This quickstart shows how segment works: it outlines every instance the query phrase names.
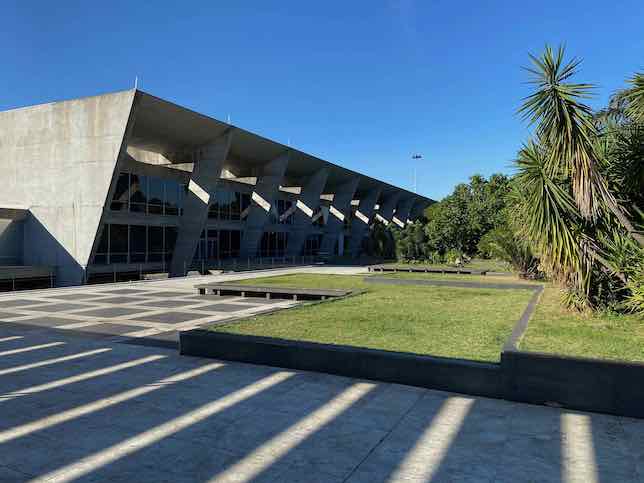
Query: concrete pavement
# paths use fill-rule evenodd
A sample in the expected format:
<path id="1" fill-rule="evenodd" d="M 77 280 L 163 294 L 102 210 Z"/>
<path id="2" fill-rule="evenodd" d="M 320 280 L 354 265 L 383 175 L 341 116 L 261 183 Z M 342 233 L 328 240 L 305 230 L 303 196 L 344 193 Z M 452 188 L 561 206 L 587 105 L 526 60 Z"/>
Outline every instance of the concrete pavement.
<path id="1" fill-rule="evenodd" d="M 23 331 L 0 327 L 0 481 L 148 481 L 152 482 L 241 481 L 309 482 L 460 481 L 520 482 L 584 481 L 631 482 L 644 481 L 644 420 L 574 412 L 326 375 L 180 356 L 172 350 L 33 331 Z"/>

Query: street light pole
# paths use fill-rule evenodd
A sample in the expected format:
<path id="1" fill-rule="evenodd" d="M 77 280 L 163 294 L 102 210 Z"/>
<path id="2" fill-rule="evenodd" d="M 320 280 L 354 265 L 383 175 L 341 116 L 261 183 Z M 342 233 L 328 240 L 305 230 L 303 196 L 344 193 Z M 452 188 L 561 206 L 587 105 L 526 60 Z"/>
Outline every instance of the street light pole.
<path id="1" fill-rule="evenodd" d="M 417 176 L 416 167 L 414 164 L 413 169 L 413 192 L 417 194 Z M 417 160 L 422 159 L 423 156 L 420 154 L 413 154 L 412 156 L 412 160 Z"/>

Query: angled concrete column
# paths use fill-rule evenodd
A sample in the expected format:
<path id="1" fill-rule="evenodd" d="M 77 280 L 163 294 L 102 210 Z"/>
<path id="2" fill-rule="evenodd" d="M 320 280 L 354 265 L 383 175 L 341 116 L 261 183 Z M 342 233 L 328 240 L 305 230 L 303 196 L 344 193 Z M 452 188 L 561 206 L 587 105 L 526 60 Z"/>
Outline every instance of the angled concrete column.
<path id="1" fill-rule="evenodd" d="M 320 252 L 329 255 L 334 255 L 334 247 L 338 244 L 340 236 L 344 229 L 344 219 L 351 216 L 351 202 L 360 180 L 360 177 L 355 177 L 337 188 L 332 202 L 330 207 L 329 214 L 321 244 Z"/>
<path id="2" fill-rule="evenodd" d="M 422 216 L 424 211 L 429 205 L 428 203 L 422 202 L 417 198 L 411 208 L 408 217 L 407 221 L 412 220 L 412 221 Z"/>
<path id="3" fill-rule="evenodd" d="M 351 227 L 351 238 L 349 244 L 349 255 L 355 257 L 361 254 L 362 241 L 369 228 L 374 211 L 376 205 L 381 193 L 381 188 L 376 188 L 365 195 L 361 199 L 353 219 Z"/>
<path id="4" fill-rule="evenodd" d="M 279 188 L 279 186 L 283 179 L 290 156 L 290 151 L 271 161 L 264 166 L 262 174 L 258 179 L 251 197 L 251 202 L 241 243 L 240 252 L 240 258 L 254 257 L 257 253 L 265 227 L 269 220 L 269 215 Z"/>
<path id="5" fill-rule="evenodd" d="M 292 230 L 289 235 L 286 256 L 297 256 L 301 254 L 303 247 L 308 236 L 313 230 L 312 218 L 315 211 L 318 207 L 320 203 L 320 197 L 325 186 L 328 175 L 328 170 L 324 168 L 317 171 L 314 175 L 309 178 L 307 182 L 303 187 L 300 195 L 296 203 L 296 209 L 293 220 Z"/>
<path id="6" fill-rule="evenodd" d="M 410 215 L 413 206 L 416 200 L 415 196 L 404 199 L 400 201 L 397 208 L 392 220 L 399 228 L 404 228 Z"/>
<path id="7" fill-rule="evenodd" d="M 191 264 L 202 232 L 207 222 L 209 202 L 216 190 L 223 166 L 229 151 L 232 138 L 232 131 L 230 131 L 213 143 L 200 149 L 198 161 L 194 163 L 193 171 L 190 178 L 187 195 L 184 201 L 183 214 L 180 218 L 177 240 L 170 266 L 169 277 L 184 276 Z"/>
<path id="8" fill-rule="evenodd" d="M 383 223 L 387 226 L 392 220 L 393 212 L 396 207 L 401 196 L 399 192 L 391 195 L 383 201 L 376 215 L 377 220 Z"/>

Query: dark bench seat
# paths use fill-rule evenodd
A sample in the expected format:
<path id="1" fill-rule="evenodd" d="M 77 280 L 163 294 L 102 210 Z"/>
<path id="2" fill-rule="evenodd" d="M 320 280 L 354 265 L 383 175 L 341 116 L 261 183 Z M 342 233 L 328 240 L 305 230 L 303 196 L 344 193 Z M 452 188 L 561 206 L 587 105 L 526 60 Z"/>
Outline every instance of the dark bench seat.
<path id="1" fill-rule="evenodd" d="M 201 295 L 211 294 L 222 295 L 239 295 L 243 297 L 255 295 L 259 295 L 264 296 L 268 299 L 273 298 L 292 298 L 293 300 L 304 299 L 324 300 L 328 298 L 333 298 L 346 296 L 352 292 L 351 290 L 335 289 L 287 288 L 289 287 L 264 286 L 260 286 L 220 283 L 198 284 L 195 287 Z"/>
<path id="2" fill-rule="evenodd" d="M 448 268 L 426 267 L 388 266 L 380 266 L 372 266 L 368 267 L 370 272 L 399 272 L 422 273 L 431 273 L 454 274 L 484 275 L 486 275 L 487 271 L 475 270 L 463 268 Z"/>

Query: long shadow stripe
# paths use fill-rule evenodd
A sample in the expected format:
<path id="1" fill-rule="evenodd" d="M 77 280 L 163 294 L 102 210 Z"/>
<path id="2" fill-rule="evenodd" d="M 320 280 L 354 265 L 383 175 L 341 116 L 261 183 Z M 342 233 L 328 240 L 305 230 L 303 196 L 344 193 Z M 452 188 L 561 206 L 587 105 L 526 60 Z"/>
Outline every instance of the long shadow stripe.
<path id="1" fill-rule="evenodd" d="M 47 383 L 23 389 L 0 395 L 0 402 L 4 402 L 15 398 L 37 393 L 44 391 L 61 387 L 70 384 L 94 378 L 119 371 L 166 358 L 168 356 L 162 355 L 152 355 L 100 369 L 61 379 Z"/>
<path id="2" fill-rule="evenodd" d="M 303 418 L 260 446 L 234 465 L 210 479 L 209 483 L 232 482 L 246 482 L 252 480 L 269 467 L 278 461 L 304 441 L 336 418 L 377 386 L 369 383 L 358 383 L 348 388 L 330 401 L 307 416 Z"/>
<path id="3" fill-rule="evenodd" d="M 120 459 L 125 457 L 177 433 L 233 406 L 292 377 L 296 373 L 278 372 L 216 400 L 203 405 L 178 417 L 129 438 L 119 443 L 81 459 L 76 462 L 35 478 L 31 482 L 65 482 L 72 481 Z"/>
<path id="4" fill-rule="evenodd" d="M 151 383 L 104 398 L 34 421 L 0 432 L 0 444 L 5 443 L 20 437 L 65 423 L 81 417 L 133 399 L 196 377 L 224 366 L 220 363 L 212 363 L 155 381 Z"/>
<path id="5" fill-rule="evenodd" d="M 77 359 L 113 350 L 110 348 L 101 348 L 99 349 L 93 350 L 60 357 L 23 365 L 11 367 L 0 370 L 0 376 L 11 374 L 28 370 L 30 369 L 42 367 Z"/>

